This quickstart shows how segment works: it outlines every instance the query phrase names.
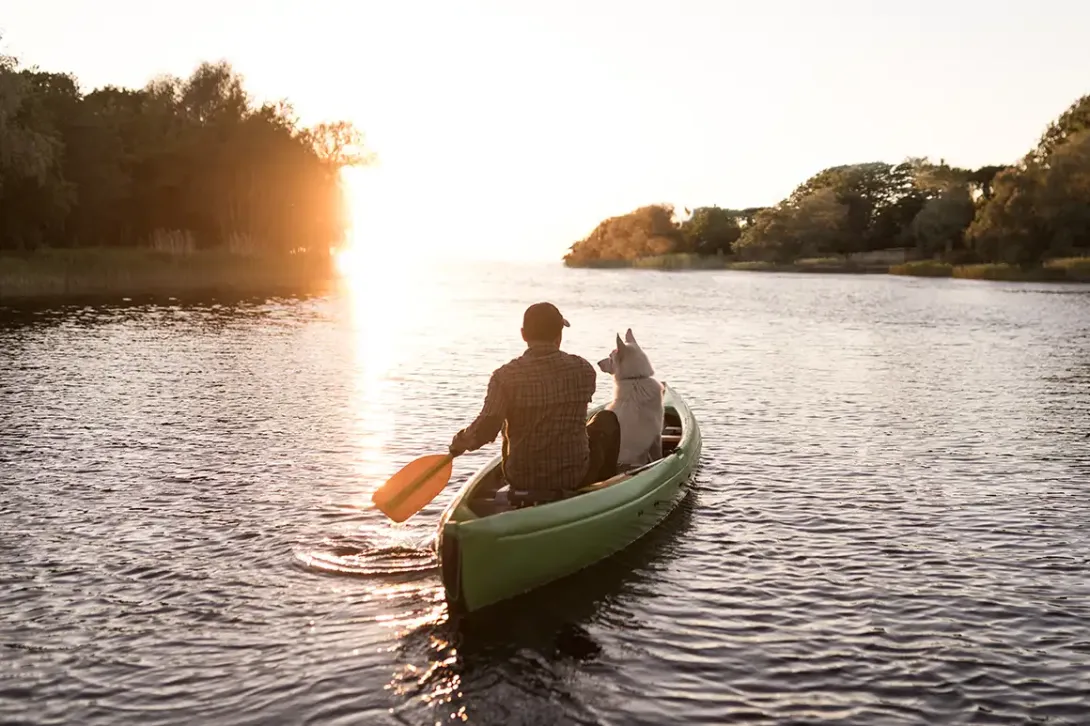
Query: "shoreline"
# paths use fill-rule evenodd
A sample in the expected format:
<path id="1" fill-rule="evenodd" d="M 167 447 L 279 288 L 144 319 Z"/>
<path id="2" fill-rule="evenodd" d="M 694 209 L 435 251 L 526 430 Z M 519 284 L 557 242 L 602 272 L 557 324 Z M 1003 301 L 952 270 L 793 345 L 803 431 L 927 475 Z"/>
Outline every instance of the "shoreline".
<path id="1" fill-rule="evenodd" d="M 732 271 L 813 274 L 891 275 L 905 277 L 922 277 L 990 281 L 1040 283 L 1044 282 L 1085 284 L 1090 283 L 1090 257 L 1051 259 L 1040 266 L 1025 268 L 999 263 L 967 264 L 959 265 L 933 260 L 914 261 L 889 265 L 851 263 L 832 259 L 797 260 L 793 263 L 781 263 L 738 261 L 723 257 L 702 257 L 694 255 L 677 254 L 624 260 L 596 260 L 574 263 L 565 260 L 563 265 L 571 269 L 589 269 L 593 270 L 628 269 L 651 271 Z"/>
<path id="2" fill-rule="evenodd" d="M 308 295 L 325 292 L 338 278 L 333 255 L 323 252 L 248 255 L 219 250 L 206 250 L 181 254 L 145 248 L 79 248 L 0 253 L 0 307 L 53 302 L 86 303 L 165 298 L 276 296 Z M 1008 282 L 1090 284 L 1090 257 L 1066 258 L 1046 261 L 1044 265 L 1027 269 L 1001 264 L 954 265 L 933 260 L 888 264 L 853 262 L 832 258 L 801 259 L 789 264 L 735 260 L 728 257 L 675 254 L 626 260 L 593 260 L 574 264 L 566 260 L 562 264 L 569 269 L 611 270 L 624 269 L 667 272 L 730 271 L 812 274 L 886 275 Z"/>
<path id="3" fill-rule="evenodd" d="M 235 295 L 308 293 L 324 287 L 335 278 L 332 255 L 322 252 L 247 255 L 215 250 L 177 254 L 145 248 L 75 248 L 0 253 L 0 305 L 54 301 L 113 300 L 128 298 L 171 297 L 217 294 Z"/>

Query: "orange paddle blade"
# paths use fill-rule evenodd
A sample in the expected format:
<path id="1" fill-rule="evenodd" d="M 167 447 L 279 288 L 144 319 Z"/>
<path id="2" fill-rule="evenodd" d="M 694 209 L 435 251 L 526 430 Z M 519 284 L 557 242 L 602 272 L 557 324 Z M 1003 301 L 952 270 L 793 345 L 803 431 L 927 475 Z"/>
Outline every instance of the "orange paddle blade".
<path id="1" fill-rule="evenodd" d="M 391 519 L 397 522 L 403 522 L 428 504 L 449 482 L 452 472 L 453 455 L 425 455 L 406 465 L 377 490 L 372 494 L 372 502 Z"/>

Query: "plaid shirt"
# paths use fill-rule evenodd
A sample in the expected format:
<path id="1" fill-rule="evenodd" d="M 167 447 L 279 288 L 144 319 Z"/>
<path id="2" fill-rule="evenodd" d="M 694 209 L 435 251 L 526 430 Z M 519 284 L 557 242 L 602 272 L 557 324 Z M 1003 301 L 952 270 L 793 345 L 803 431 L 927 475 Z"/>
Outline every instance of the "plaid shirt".
<path id="1" fill-rule="evenodd" d="M 589 465 L 589 448 L 586 424 L 588 405 L 596 390 L 597 376 L 593 366 L 582 357 L 564 352 L 551 345 L 533 345 L 521 356 L 495 370 L 490 379 L 482 411 L 471 425 L 459 432 L 468 450 L 475 450 L 493 441 L 499 432 L 503 430 L 503 474 L 512 488 L 531 491 L 576 489 L 583 481 Z"/>

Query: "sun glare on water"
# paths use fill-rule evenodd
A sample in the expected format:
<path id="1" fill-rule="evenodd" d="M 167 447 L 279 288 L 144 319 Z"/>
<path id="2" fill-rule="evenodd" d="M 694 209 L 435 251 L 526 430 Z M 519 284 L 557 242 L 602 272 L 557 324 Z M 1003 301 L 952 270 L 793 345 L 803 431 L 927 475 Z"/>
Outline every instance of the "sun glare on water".
<path id="1" fill-rule="evenodd" d="M 347 169 L 344 181 L 351 222 L 344 246 L 335 251 L 335 262 L 341 280 L 353 343 L 355 362 L 352 408 L 354 412 L 357 445 L 355 469 L 361 485 L 359 495 L 361 507 L 370 508 L 370 494 L 404 463 L 390 437 L 390 412 L 399 409 L 397 377 L 420 335 L 422 317 L 435 303 L 435 292 L 428 273 L 403 254 L 405 242 L 398 237 L 398 215 L 393 205 L 386 205 L 380 188 L 381 174 L 373 170 Z"/>

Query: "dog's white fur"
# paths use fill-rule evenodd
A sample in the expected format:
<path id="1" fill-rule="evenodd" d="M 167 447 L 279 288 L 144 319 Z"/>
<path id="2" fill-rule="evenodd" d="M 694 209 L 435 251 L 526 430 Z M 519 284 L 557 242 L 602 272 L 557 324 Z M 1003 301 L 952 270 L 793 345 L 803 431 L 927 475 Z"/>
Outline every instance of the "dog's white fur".
<path id="1" fill-rule="evenodd" d="M 662 458 L 662 433 L 664 422 L 664 390 L 661 384 L 653 378 L 654 370 L 649 359 L 633 337 L 632 329 L 627 329 L 624 340 L 618 335 L 616 339 L 616 347 L 609 357 L 599 361 L 598 366 L 604 372 L 614 377 L 614 398 L 605 408 L 615 413 L 619 420 L 621 439 L 618 463 L 620 469 L 634 468 Z"/>

